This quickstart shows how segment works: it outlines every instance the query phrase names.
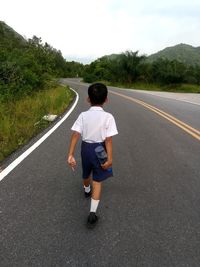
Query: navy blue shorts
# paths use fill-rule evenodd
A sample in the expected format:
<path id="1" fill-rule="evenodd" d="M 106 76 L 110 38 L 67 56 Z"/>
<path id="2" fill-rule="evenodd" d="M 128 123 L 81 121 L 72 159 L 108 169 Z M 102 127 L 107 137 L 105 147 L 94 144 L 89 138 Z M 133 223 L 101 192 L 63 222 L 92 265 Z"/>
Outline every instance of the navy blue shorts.
<path id="1" fill-rule="evenodd" d="M 92 173 L 93 180 L 99 182 L 100 182 L 108 178 L 113 176 L 112 168 L 110 168 L 106 170 L 103 169 L 100 164 L 95 152 L 95 148 L 101 144 L 102 145 L 105 147 L 105 144 L 103 143 L 89 143 L 82 141 L 81 150 L 82 165 L 83 175 L 83 179 L 87 179 Z"/>

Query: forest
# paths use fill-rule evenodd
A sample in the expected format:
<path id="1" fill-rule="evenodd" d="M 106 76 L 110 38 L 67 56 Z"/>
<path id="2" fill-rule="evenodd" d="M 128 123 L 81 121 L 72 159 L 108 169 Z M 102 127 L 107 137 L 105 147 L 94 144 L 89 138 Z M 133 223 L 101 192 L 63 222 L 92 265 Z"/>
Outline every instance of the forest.
<path id="1" fill-rule="evenodd" d="M 3 22 L 0 22 L 0 101 L 10 101 L 17 100 L 34 92 L 48 88 L 50 80 L 60 77 L 74 77 L 82 74 L 84 67 L 82 64 L 75 62 L 67 62 L 62 55 L 61 51 L 57 50 L 47 43 L 43 43 L 41 38 L 34 36 L 30 39 L 25 39 L 11 28 Z"/>
<path id="2" fill-rule="evenodd" d="M 85 67 L 84 75 L 83 77 L 85 82 L 89 82 L 90 83 L 99 80 L 107 81 L 113 83 L 118 83 L 122 84 L 129 85 L 136 83 L 140 83 L 148 85 L 155 84 L 162 87 L 165 86 L 167 88 L 183 84 L 188 84 L 200 85 L 200 65 L 191 65 L 185 64 L 177 60 L 170 60 L 166 58 L 159 58 L 152 62 L 148 62 L 147 57 L 143 55 L 139 55 L 138 51 L 135 52 L 131 51 L 126 51 L 122 53 L 117 55 L 105 56 L 98 59 Z"/>

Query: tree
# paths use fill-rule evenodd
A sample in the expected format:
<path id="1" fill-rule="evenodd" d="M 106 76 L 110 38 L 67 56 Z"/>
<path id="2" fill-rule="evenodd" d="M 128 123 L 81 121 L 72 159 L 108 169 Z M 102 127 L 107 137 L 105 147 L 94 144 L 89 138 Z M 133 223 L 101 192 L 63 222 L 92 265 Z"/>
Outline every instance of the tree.
<path id="1" fill-rule="evenodd" d="M 169 61 L 171 60 L 159 58 L 161 59 L 156 60 L 152 65 L 152 69 L 153 79 L 154 81 L 159 83 L 163 85 L 172 84 L 176 84 L 181 83 L 185 80 L 184 79 L 186 68 L 184 64 L 175 60 Z"/>
<path id="2" fill-rule="evenodd" d="M 139 71 L 139 67 L 141 63 L 145 58 L 145 56 L 138 56 L 138 51 L 134 52 L 130 51 L 126 51 L 120 55 L 120 59 L 119 60 L 120 62 L 119 66 L 121 70 L 122 76 L 122 80 L 125 82 L 130 84 L 137 80 L 137 77 L 138 79 L 140 73 Z"/>

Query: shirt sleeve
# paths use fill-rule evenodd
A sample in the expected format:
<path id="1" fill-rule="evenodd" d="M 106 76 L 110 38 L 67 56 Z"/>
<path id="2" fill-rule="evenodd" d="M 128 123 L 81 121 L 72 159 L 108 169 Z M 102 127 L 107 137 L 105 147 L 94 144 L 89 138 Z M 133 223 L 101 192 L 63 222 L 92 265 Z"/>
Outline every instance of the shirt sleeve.
<path id="1" fill-rule="evenodd" d="M 71 129 L 73 131 L 80 132 L 78 133 L 82 134 L 83 128 L 83 121 L 82 112 L 74 123 Z"/>
<path id="2" fill-rule="evenodd" d="M 118 129 L 117 131 L 116 123 L 114 117 L 110 114 L 108 121 L 108 123 L 106 131 L 106 137 L 110 137 L 118 134 Z"/>

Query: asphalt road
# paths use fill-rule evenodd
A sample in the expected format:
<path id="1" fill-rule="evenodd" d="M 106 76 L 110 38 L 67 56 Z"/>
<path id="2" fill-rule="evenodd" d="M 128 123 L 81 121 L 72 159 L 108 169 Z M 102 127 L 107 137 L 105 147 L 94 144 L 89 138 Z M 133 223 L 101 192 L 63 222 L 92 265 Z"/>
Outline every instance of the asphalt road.
<path id="1" fill-rule="evenodd" d="M 151 110 L 128 99 L 109 93 L 109 102 L 104 108 L 115 116 L 119 133 L 114 139 L 114 177 L 104 181 L 102 199 L 98 208 L 99 222 L 96 228 L 92 231 L 86 228 L 85 223 L 89 209 L 90 201 L 84 198 L 81 182 L 80 142 L 77 148 L 78 169 L 73 173 L 68 167 L 65 161 L 71 132 L 70 128 L 80 112 L 89 108 L 86 101 L 87 91 L 87 86 L 72 80 L 62 80 L 76 90 L 80 97 L 78 104 L 75 109 L 65 122 L 49 137 L 0 182 L 0 266 L 108 266 L 200 266 L 200 141 L 173 123 Z M 116 90 L 121 94 L 141 100 L 160 109 L 185 122 L 195 129 L 200 130 L 200 106 L 193 104 L 132 91 Z M 114 88 L 109 89 L 116 92 Z"/>

